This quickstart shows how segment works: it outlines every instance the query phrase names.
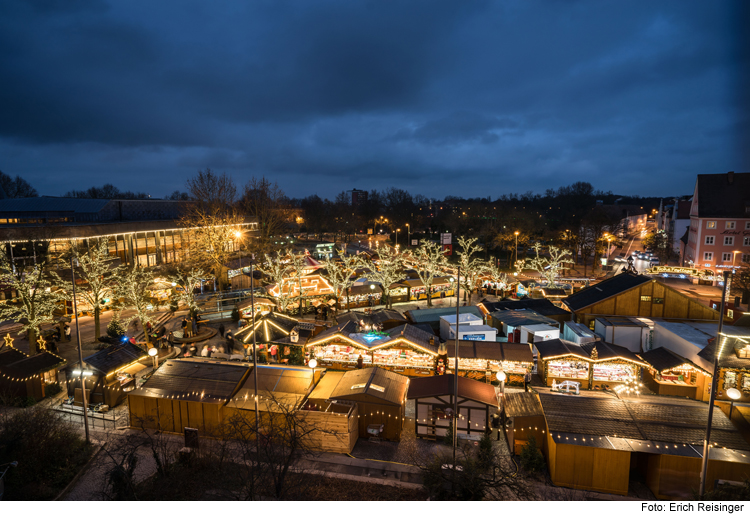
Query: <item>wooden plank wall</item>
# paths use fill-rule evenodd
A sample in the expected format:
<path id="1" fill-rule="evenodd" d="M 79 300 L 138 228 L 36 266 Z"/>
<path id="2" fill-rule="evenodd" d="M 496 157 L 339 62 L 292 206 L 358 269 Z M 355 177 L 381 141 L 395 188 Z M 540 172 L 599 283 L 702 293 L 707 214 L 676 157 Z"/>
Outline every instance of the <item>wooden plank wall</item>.
<path id="1" fill-rule="evenodd" d="M 700 475 L 702 460 L 697 457 L 689 457 L 661 454 L 648 455 L 647 485 L 658 499 L 669 500 L 694 500 L 694 492 L 699 489 Z M 712 491 L 716 480 L 743 481 L 750 478 L 750 464 L 713 460 L 709 460 L 707 472 L 706 491 Z"/>
<path id="2" fill-rule="evenodd" d="M 358 436 L 364 438 L 372 437 L 367 432 L 367 426 L 371 424 L 384 424 L 384 429 L 381 438 L 396 441 L 400 440 L 401 432 L 403 424 L 403 416 L 404 406 L 379 404 L 363 402 L 357 402 L 359 414 L 359 429 Z"/>
<path id="3" fill-rule="evenodd" d="M 513 418 L 513 430 L 512 434 L 513 444 L 513 449 L 515 454 L 519 454 L 523 447 L 527 443 L 530 436 L 535 437 L 538 448 L 544 452 L 544 447 L 547 441 L 546 428 L 546 423 L 543 416 L 539 416 L 517 417 Z"/>
<path id="4" fill-rule="evenodd" d="M 630 452 L 603 449 L 576 445 L 558 444 L 548 437 L 549 448 L 548 452 L 551 479 L 555 485 L 584 490 L 591 490 L 608 493 L 627 495 L 628 490 L 630 463 Z"/>

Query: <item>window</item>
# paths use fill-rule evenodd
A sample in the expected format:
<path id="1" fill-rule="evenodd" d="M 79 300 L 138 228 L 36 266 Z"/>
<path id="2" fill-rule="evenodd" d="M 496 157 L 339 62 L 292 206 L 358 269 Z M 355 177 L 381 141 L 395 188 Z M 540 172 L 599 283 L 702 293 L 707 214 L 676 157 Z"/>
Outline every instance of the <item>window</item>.
<path id="1" fill-rule="evenodd" d="M 735 229 L 736 223 L 735 221 L 727 221 L 725 224 L 726 229 Z"/>
<path id="2" fill-rule="evenodd" d="M 713 259 L 713 253 L 711 252 L 704 252 L 704 261 L 712 261 Z"/>
<path id="3" fill-rule="evenodd" d="M 743 240 L 743 246 L 750 246 L 750 237 L 745 237 Z"/>
<path id="4" fill-rule="evenodd" d="M 733 310 L 732 309 L 728 309 L 727 312 L 727 317 L 730 319 L 734 319 L 733 312 Z"/>
<path id="5" fill-rule="evenodd" d="M 734 244 L 734 236 L 725 236 L 724 239 L 724 245 L 727 246 L 733 246 Z"/>
<path id="6" fill-rule="evenodd" d="M 664 298 L 660 298 L 654 297 L 653 299 L 653 303 L 656 304 L 663 304 L 664 302 Z"/>
<path id="7" fill-rule="evenodd" d="M 750 254 L 742 254 L 742 262 L 746 263 L 750 263 Z"/>
<path id="8" fill-rule="evenodd" d="M 650 302 L 651 300 L 651 296 L 643 295 L 640 298 L 641 301 L 644 302 Z"/>
<path id="9" fill-rule="evenodd" d="M 716 227 L 716 221 L 707 221 L 706 224 L 706 228 L 709 229 L 715 229 Z"/>
<path id="10" fill-rule="evenodd" d="M 732 260 L 732 253 L 727 252 L 723 252 L 725 253 L 722 253 L 722 261 L 727 262 Z"/>
<path id="11" fill-rule="evenodd" d="M 714 245 L 715 236 L 706 236 L 705 240 L 705 244 L 708 245 Z"/>
<path id="12" fill-rule="evenodd" d="M 746 230 L 750 230 L 750 222 L 746 222 L 745 224 L 745 228 Z M 748 213 L 750 213 L 749 211 Z"/>

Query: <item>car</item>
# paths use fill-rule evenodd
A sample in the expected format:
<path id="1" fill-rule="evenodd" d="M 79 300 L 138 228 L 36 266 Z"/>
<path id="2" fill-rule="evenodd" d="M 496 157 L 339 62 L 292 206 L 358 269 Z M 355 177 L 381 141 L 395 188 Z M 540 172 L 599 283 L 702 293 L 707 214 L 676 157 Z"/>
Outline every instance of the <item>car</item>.
<path id="1" fill-rule="evenodd" d="M 653 265 L 658 265 L 660 264 L 660 260 L 658 257 L 654 256 L 652 256 L 651 258 L 650 256 L 649 262 Z"/>

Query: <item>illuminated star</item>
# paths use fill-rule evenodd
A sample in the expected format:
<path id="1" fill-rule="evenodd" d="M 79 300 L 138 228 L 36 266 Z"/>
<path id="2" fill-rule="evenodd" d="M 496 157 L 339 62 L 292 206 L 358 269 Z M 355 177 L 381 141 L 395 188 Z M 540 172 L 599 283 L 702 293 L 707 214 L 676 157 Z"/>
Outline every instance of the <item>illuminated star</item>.
<path id="1" fill-rule="evenodd" d="M 42 336 L 39 336 L 37 343 L 39 345 L 39 349 L 41 350 L 45 350 L 46 342 L 43 338 Z"/>
<path id="2" fill-rule="evenodd" d="M 9 347 L 9 348 L 13 348 L 13 342 L 14 340 L 11 336 L 9 332 L 4 338 L 5 342 L 5 345 Z"/>

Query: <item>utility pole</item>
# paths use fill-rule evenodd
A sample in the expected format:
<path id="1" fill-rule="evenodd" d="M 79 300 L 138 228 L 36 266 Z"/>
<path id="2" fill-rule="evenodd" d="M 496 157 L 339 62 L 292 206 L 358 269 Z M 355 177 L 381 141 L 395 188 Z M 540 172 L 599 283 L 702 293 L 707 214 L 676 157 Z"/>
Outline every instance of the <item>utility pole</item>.
<path id="1" fill-rule="evenodd" d="M 456 286 L 456 323 L 455 346 L 455 350 L 454 354 L 455 358 L 454 379 L 454 393 L 453 397 L 454 401 L 453 426 L 453 447 L 452 486 L 455 492 L 456 453 L 457 441 L 458 407 L 458 387 L 459 365 L 459 322 L 460 300 L 460 264 L 457 269 Z"/>
<path id="2" fill-rule="evenodd" d="M 81 337 L 79 325 L 75 280 L 75 275 L 73 255 L 71 252 L 71 268 L 74 311 L 78 351 L 79 355 L 80 375 L 84 420 L 86 443 L 90 445 L 90 435 L 88 421 L 88 412 L 84 372 L 84 366 L 82 354 Z"/>

